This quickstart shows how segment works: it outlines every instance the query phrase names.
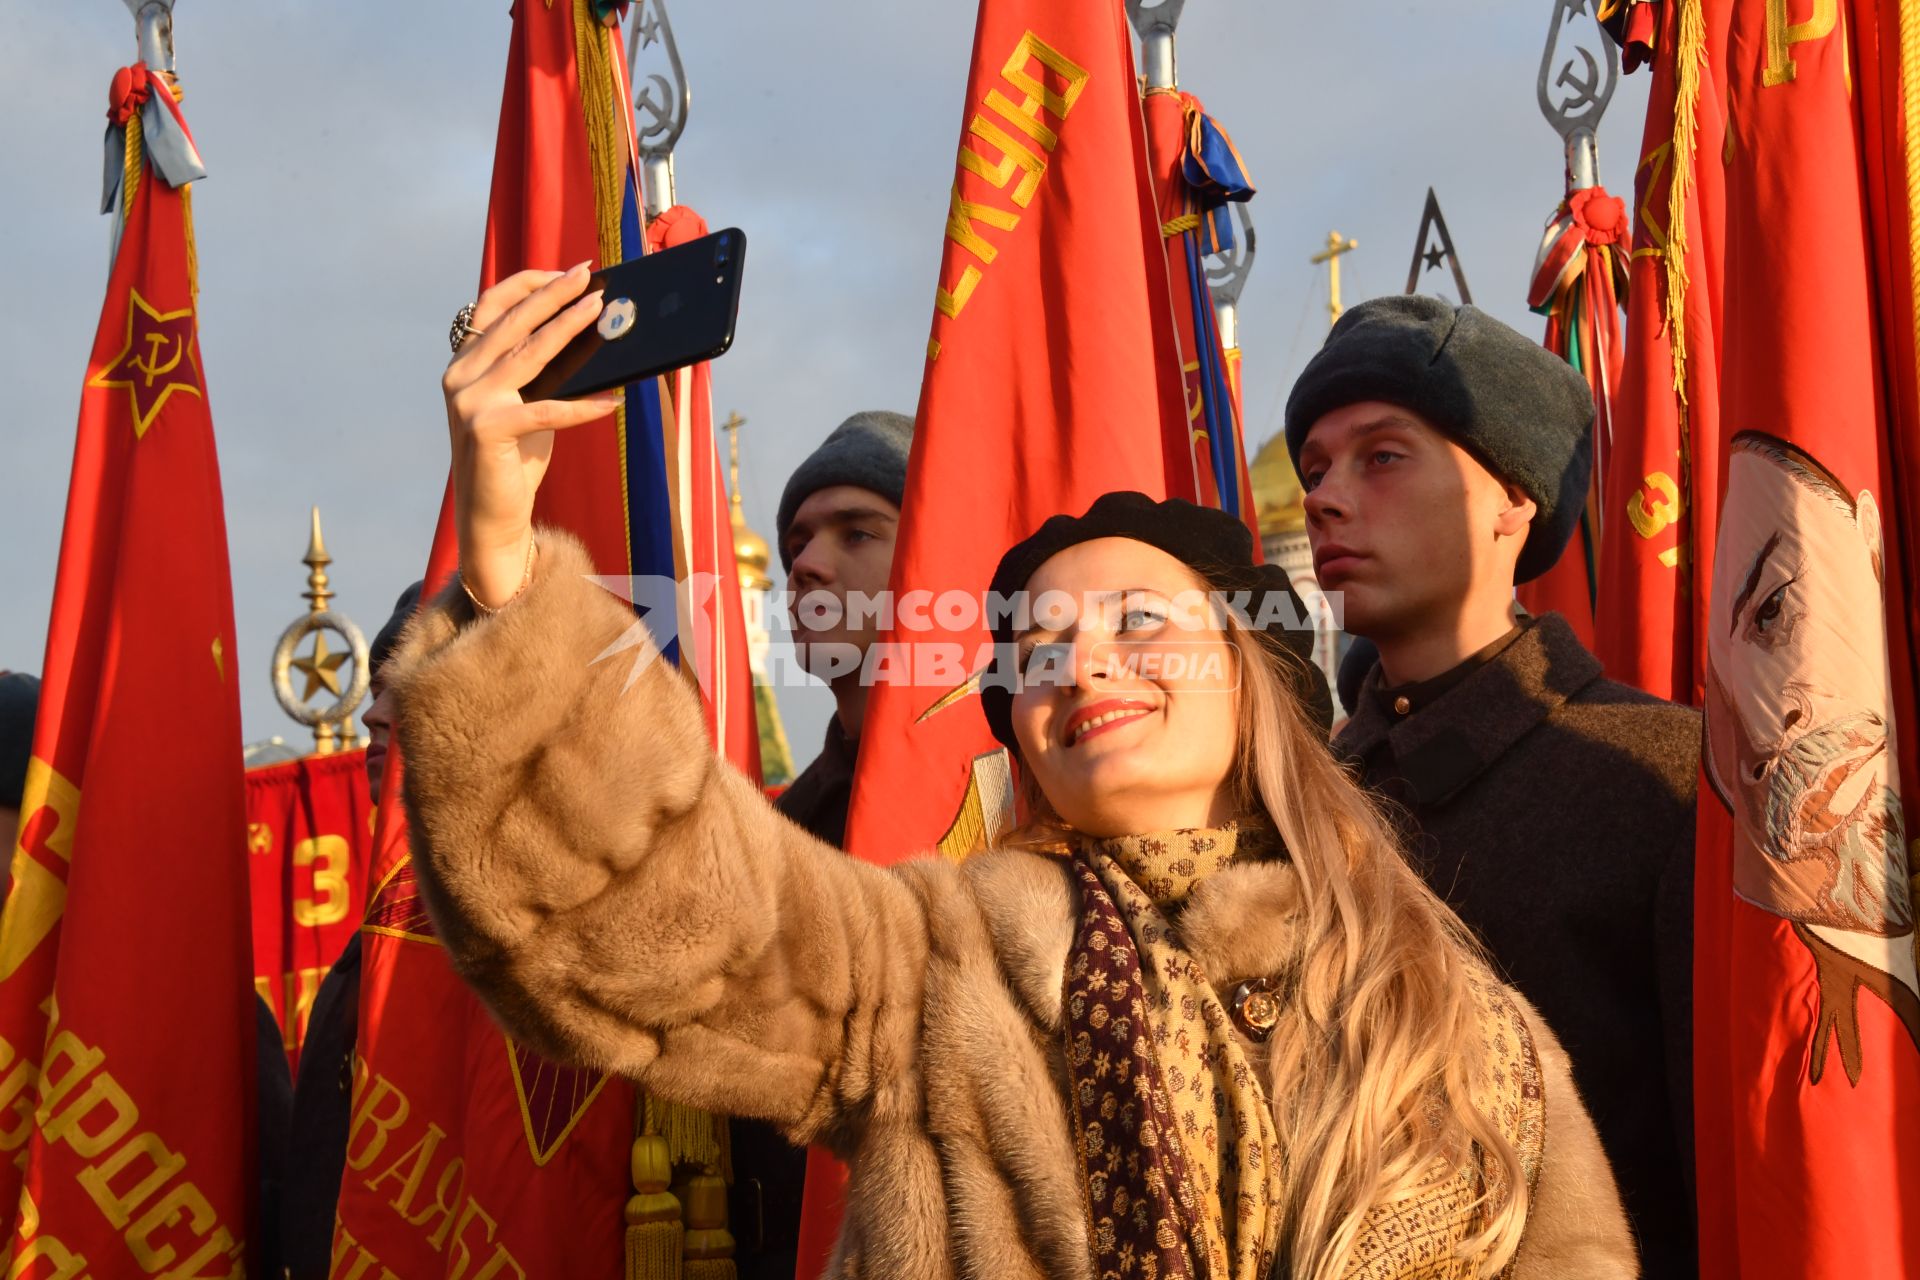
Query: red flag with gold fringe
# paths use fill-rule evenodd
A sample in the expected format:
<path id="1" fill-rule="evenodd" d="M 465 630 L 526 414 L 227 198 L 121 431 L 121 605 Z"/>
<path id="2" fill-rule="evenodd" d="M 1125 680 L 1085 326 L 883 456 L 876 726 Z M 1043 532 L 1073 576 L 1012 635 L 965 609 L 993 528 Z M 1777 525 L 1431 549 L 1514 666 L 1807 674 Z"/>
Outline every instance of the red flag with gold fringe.
<path id="1" fill-rule="evenodd" d="M 623 1081 L 547 1062 L 505 1036 L 452 970 L 415 891 L 402 805 L 381 809 L 367 914 L 354 1094 L 334 1253 L 334 1276 L 556 1275 L 615 1278 L 624 1275 L 624 1206 L 629 1194 L 635 1108 L 633 1090 Z M 629 182 L 618 32 L 600 24 L 587 0 L 553 4 L 519 0 L 514 8 L 481 279 L 482 289 L 524 267 L 562 269 L 580 260 L 619 261 L 623 190 Z M 622 490 L 626 416 L 561 435 L 541 495 L 539 518 L 580 535 L 606 574 L 644 573 L 629 561 L 629 509 Z M 449 579 L 458 559 L 449 506 L 444 507 L 427 573 L 430 592 Z M 396 749 L 388 755 L 383 790 L 398 796 L 404 760 Z M 634 443 L 658 457 L 658 437 Z"/>
<path id="2" fill-rule="evenodd" d="M 682 1260 L 718 1266 L 731 1251 L 715 1181 L 729 1176 L 724 1120 L 650 1101 L 638 1117 L 635 1092 L 626 1081 L 547 1062 L 505 1037 L 453 974 L 413 891 L 403 817 L 397 806 L 382 821 L 368 917 L 360 1057 L 334 1274 L 379 1264 L 399 1274 L 456 1276 L 512 1266 L 529 1275 L 676 1277 Z M 717 751 L 752 777 L 758 774 L 758 739 L 728 507 L 713 443 L 708 372 L 701 366 L 627 387 L 624 404 L 611 419 L 560 434 L 536 504 L 536 521 L 579 535 L 608 582 L 640 590 L 675 583 L 673 598 L 635 599 L 636 609 L 673 609 L 673 626 L 655 631 L 661 648 L 698 684 Z M 696 214 L 676 206 L 642 232 L 631 114 L 617 26 L 587 0 L 549 6 L 520 1 L 515 12 L 481 279 L 482 290 L 522 268 L 559 269 L 586 258 L 604 265 L 696 237 L 706 230 Z M 446 1217 L 431 1210 L 419 1188 L 462 1168 L 457 1223 L 473 1222 L 470 1250 L 454 1250 Z M 457 554 L 450 503 L 445 503 L 426 578 L 441 584 L 454 572 Z M 394 1172 L 409 1158 L 423 1163 L 420 1177 L 399 1187 Z M 695 1186 L 683 1207 L 667 1189 L 687 1177 Z M 405 762 L 389 755 L 386 788 Z"/>
<path id="3" fill-rule="evenodd" d="M 1251 199 L 1254 190 L 1235 146 L 1193 95 L 1172 89 L 1148 88 L 1143 99 L 1151 172 L 1168 262 L 1169 292 L 1181 368 L 1187 436 L 1192 457 L 1192 483 L 1184 487 L 1171 475 L 1169 494 L 1226 510 L 1241 519 L 1253 533 L 1256 559 L 1260 554 L 1260 537 L 1242 429 L 1239 387 L 1240 349 L 1225 350 L 1204 263 L 1206 254 L 1231 249 L 1236 232 L 1229 203 Z"/>
<path id="4" fill-rule="evenodd" d="M 364 910 L 374 814 L 366 770 L 366 753 L 363 749 L 302 758 L 248 770 L 245 781 L 249 880 L 251 889 L 255 989 L 275 1013 L 294 1075 L 308 1017 L 322 981 L 359 926 Z"/>
<path id="5" fill-rule="evenodd" d="M 895 600 L 909 591 L 962 592 L 978 602 L 1002 551 L 1055 513 L 1082 511 L 1104 491 L 1133 488 L 1158 497 L 1190 491 L 1192 470 L 1159 218 L 1153 204 L 1129 29 L 1118 0 L 1063 6 L 1028 0 L 981 0 L 961 126 L 959 151 L 934 301 L 934 316 L 891 580 Z M 934 612 L 928 629 L 893 632 L 891 675 L 870 692 L 848 829 L 851 853 L 884 864 L 930 849 L 963 858 L 1004 827 L 1013 815 L 1011 767 L 972 695 L 991 640 L 983 619 Z M 816 1151 L 810 1159 L 799 1271 L 802 1280 L 819 1275 L 837 1235 L 843 1171 Z"/>
<path id="6" fill-rule="evenodd" d="M 1702 689 L 1703 601 L 1695 595 L 1695 576 L 1709 564 L 1711 527 L 1694 516 L 1715 510 L 1719 401 L 1718 364 L 1724 177 L 1718 165 L 1693 163 L 1696 146 L 1710 150 L 1725 128 L 1720 92 L 1691 92 L 1681 110 L 1680 88 L 1710 81 L 1716 70 L 1696 53 L 1704 41 L 1698 12 L 1686 19 L 1679 4 L 1660 5 L 1658 44 L 1673 49 L 1685 20 L 1695 54 L 1683 64 L 1670 54 L 1654 59 L 1643 145 L 1635 180 L 1625 353 L 1617 392 L 1609 404 L 1610 437 L 1596 459 L 1601 508 L 1595 591 L 1595 650 L 1611 677 L 1677 701 L 1698 704 Z M 1645 32 L 1652 18 L 1636 5 L 1631 30 Z M 1629 66 L 1646 60 L 1629 50 Z"/>
<path id="7" fill-rule="evenodd" d="M 1696 909 L 1697 1043 L 1696 1115 L 1701 1167 L 1705 1275 L 1907 1277 L 1920 1251 L 1920 993 L 1906 815 L 1919 791 L 1910 562 L 1915 507 L 1901 463 L 1920 449 L 1911 322 L 1914 267 L 1909 76 L 1920 70 L 1920 13 L 1887 0 L 1824 0 L 1807 10 L 1708 0 L 1681 5 L 1672 57 L 1684 66 L 1697 49 L 1711 72 L 1678 87 L 1678 120 L 1695 119 L 1694 172 L 1724 174 L 1724 305 L 1718 317 L 1719 435 L 1712 450 L 1717 476 L 1713 549 L 1698 562 L 1695 614 L 1702 617 L 1707 748 Z M 1718 93 L 1724 129 L 1707 128 Z M 1688 360 L 1710 335 L 1688 333 Z"/>
<path id="8" fill-rule="evenodd" d="M 162 78 L 137 65 L 117 74 L 111 99 L 109 200 L 118 200 L 120 234 L 82 395 L 39 708 L 0 938 L 0 1202 L 7 1206 L 9 1275 L 243 1275 L 255 1187 L 255 1007 L 250 974 L 240 720 L 226 525 L 201 353 L 189 182 L 204 175 L 173 94 Z"/>

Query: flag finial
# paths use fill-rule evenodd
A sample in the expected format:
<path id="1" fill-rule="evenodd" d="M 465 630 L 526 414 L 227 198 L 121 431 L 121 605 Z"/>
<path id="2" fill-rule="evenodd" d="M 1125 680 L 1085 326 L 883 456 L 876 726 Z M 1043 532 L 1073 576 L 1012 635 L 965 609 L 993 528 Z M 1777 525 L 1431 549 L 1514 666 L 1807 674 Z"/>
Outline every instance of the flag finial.
<path id="1" fill-rule="evenodd" d="M 309 610 L 283 632 L 272 656 L 272 676 L 277 700 L 290 717 L 313 728 L 316 754 L 328 754 L 361 746 L 352 719 L 370 684 L 369 649 L 363 635 L 351 619 L 329 608 L 334 595 L 327 570 L 334 560 L 325 548 L 320 514 L 316 505 L 310 509 L 309 545 L 301 561 L 308 566 L 307 589 L 302 593 Z M 337 699 L 330 706 L 310 707 L 308 701 L 323 690 Z M 345 644 L 339 652 L 330 651 L 324 636 L 331 631 Z M 296 671 L 305 678 L 304 691 L 296 698 L 290 680 Z M 296 657 L 297 648 L 310 633 L 314 638 L 311 650 Z M 351 660 L 352 677 L 343 685 L 339 672 Z"/>

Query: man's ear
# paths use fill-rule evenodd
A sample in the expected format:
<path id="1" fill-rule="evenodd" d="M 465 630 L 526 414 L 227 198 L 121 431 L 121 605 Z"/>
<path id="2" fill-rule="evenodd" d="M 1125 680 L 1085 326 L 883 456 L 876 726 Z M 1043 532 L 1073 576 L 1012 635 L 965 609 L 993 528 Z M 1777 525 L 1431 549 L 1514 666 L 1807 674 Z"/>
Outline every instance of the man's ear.
<path id="1" fill-rule="evenodd" d="M 1496 531 L 1503 536 L 1525 536 L 1532 521 L 1538 512 L 1537 502 L 1517 485 L 1510 482 L 1502 482 L 1504 504 L 1496 515 Z"/>

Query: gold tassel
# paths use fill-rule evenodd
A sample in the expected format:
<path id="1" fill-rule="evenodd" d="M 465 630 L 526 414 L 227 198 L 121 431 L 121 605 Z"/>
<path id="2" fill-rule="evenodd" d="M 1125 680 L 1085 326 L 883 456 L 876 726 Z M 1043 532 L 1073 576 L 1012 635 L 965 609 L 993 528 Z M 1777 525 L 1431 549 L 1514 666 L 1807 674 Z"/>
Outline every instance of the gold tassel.
<path id="1" fill-rule="evenodd" d="M 672 1165 L 691 1165 L 716 1174 L 728 1185 L 733 1181 L 728 1120 L 724 1117 L 668 1101 L 649 1094 L 644 1099 L 642 1125 L 645 1132 L 662 1134 L 667 1142 Z"/>
<path id="2" fill-rule="evenodd" d="M 588 0 L 573 0 L 577 72 L 583 119 L 588 139 L 595 194 L 600 263 L 608 266 L 622 259 L 621 229 L 626 149 L 615 108 L 614 82 L 608 54 L 608 30 L 595 16 Z"/>
<path id="3" fill-rule="evenodd" d="M 1667 227 L 1668 237 L 1664 264 L 1667 288 L 1665 315 L 1672 353 L 1674 388 L 1683 406 L 1686 402 L 1687 351 L 1685 309 L 1689 280 L 1685 259 L 1687 250 L 1686 206 L 1693 179 L 1698 127 L 1697 108 L 1706 56 L 1704 20 L 1699 0 L 1680 0 L 1676 18 L 1677 38 L 1675 48 L 1675 96 Z"/>
<path id="4" fill-rule="evenodd" d="M 143 135 L 140 115 L 137 110 L 129 114 L 124 131 L 125 141 L 121 206 L 123 220 L 130 213 L 141 178 L 143 157 L 142 144 Z"/>
<path id="5" fill-rule="evenodd" d="M 682 1280 L 683 1238 L 680 1201 L 668 1191 L 672 1170 L 665 1138 L 649 1132 L 634 1139 L 631 1160 L 631 1177 L 636 1192 L 625 1206 L 625 1280 Z"/>
<path id="6" fill-rule="evenodd" d="M 1920 298 L 1920 12 L 1913 4 L 1903 3 L 1898 7 L 1901 71 L 1899 89 L 1899 99 L 1904 125 L 1907 194 L 1909 282 L 1916 298 Z M 1920 895 L 1920 838 L 1912 842 L 1909 866 L 1913 869 L 1916 893 Z M 1915 305 L 1913 317 L 1915 355 L 1920 359 L 1920 305 Z M 1920 940 L 1915 947 L 1920 952 Z"/>
<path id="7" fill-rule="evenodd" d="M 197 251 L 195 239 L 191 193 L 191 183 L 180 188 L 185 246 L 185 258 L 190 294 L 190 305 L 197 309 L 198 288 Z"/>
<path id="8" fill-rule="evenodd" d="M 686 1215 L 684 1280 L 737 1280 L 737 1267 L 734 1260 L 735 1242 L 727 1228 L 727 1184 L 716 1174 L 702 1173 L 690 1179 L 685 1190 Z"/>

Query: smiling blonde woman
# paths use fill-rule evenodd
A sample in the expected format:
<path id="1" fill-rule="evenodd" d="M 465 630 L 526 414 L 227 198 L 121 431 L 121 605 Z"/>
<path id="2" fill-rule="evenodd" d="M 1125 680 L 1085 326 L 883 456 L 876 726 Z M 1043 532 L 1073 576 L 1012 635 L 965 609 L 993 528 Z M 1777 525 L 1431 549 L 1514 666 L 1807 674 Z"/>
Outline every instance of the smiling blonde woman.
<path id="1" fill-rule="evenodd" d="M 446 375 L 465 576 L 417 621 L 394 668 L 419 882 L 454 963 L 513 1033 L 550 1057 L 627 1075 L 664 1098 L 777 1123 L 794 1141 L 825 1144 L 850 1164 L 845 1221 L 830 1273 L 842 1277 L 1120 1277 L 1331 1280 L 1341 1277 L 1633 1277 L 1635 1257 L 1609 1171 L 1558 1044 L 1522 1000 L 1491 977 L 1449 913 L 1404 865 L 1386 827 L 1325 747 L 1325 690 L 1284 625 L 1256 629 L 1230 609 L 1176 621 L 1172 601 L 1192 591 L 1292 596 L 1283 574 L 1254 566 L 1247 531 L 1217 511 L 1114 494 L 1010 550 L 993 585 L 1094 603 L 997 636 L 1011 657 L 985 692 L 988 719 L 1022 764 L 1032 822 L 1013 840 L 958 865 L 931 856 L 885 870 L 846 857 L 788 824 L 709 749 L 694 696 L 664 664 L 650 661 L 629 690 L 627 664 L 592 661 L 632 620 L 567 537 L 531 529 L 531 507 L 553 428 L 584 409 L 520 402 L 516 389 L 593 311 L 570 304 L 585 280 L 539 274 L 500 285 L 475 307 L 480 329 Z"/>

